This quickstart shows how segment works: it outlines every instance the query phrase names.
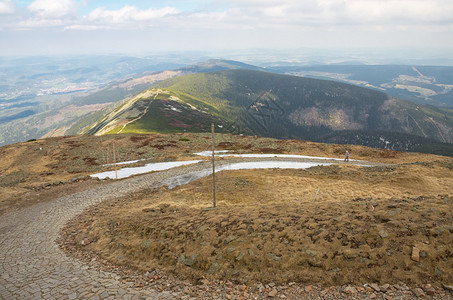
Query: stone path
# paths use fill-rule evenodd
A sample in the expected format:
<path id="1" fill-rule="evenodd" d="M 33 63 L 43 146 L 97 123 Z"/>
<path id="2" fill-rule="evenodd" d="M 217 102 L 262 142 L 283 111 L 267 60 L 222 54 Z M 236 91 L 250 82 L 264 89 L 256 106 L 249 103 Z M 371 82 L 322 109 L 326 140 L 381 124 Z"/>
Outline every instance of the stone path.
<path id="1" fill-rule="evenodd" d="M 68 257 L 58 246 L 55 242 L 63 226 L 89 206 L 113 197 L 119 197 L 138 190 L 157 186 L 161 182 L 179 175 L 202 170 L 208 168 L 209 163 L 201 163 L 196 165 L 182 167 L 161 172 L 157 172 L 113 182 L 93 189 L 56 199 L 45 203 L 41 203 L 4 215 L 0 217 L 0 299 L 159 299 L 174 299 L 181 295 L 167 291 L 161 292 L 150 289 L 134 289 L 122 282 L 119 275 L 98 270 L 74 258 Z"/>
<path id="2" fill-rule="evenodd" d="M 40 203 L 24 209 L 1 216 L 0 221 L 0 299 L 78 299 L 82 298 L 93 299 L 137 299 L 141 298 L 160 299 L 167 297 L 173 298 L 172 295 L 158 293 L 154 291 L 134 290 L 119 281 L 119 275 L 98 271 L 73 258 L 67 257 L 55 242 L 61 229 L 67 221 L 79 214 L 87 207 L 113 197 L 120 197 L 132 192 L 142 189 L 155 186 L 164 179 L 202 168 L 207 168 L 206 163 L 193 166 L 173 169 L 165 172 L 157 172 L 116 182 L 44 203 Z"/>

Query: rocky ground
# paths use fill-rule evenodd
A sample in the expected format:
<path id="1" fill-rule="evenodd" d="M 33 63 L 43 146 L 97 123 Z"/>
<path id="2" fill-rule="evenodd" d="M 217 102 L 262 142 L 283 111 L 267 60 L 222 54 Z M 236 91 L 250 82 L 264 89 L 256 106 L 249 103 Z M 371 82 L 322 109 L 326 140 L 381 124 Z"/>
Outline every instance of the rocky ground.
<path id="1" fill-rule="evenodd" d="M 196 198 L 202 194 L 210 194 L 206 186 L 208 178 L 171 191 L 159 189 L 132 195 L 94 207 L 65 228 L 64 248 L 76 256 L 120 272 L 137 286 L 161 286 L 163 281 L 178 290 L 181 285 L 193 294 L 208 298 L 208 294 L 234 297 L 255 296 L 259 298 L 275 294 L 290 298 L 313 297 L 321 295 L 328 297 L 367 297 L 406 298 L 428 294 L 449 297 L 448 284 L 451 279 L 451 259 L 448 253 L 452 238 L 451 215 L 450 208 L 453 200 L 448 195 L 417 197 L 400 199 L 395 196 L 406 192 L 401 185 L 396 185 L 394 195 L 387 184 L 378 184 L 390 170 L 400 173 L 399 180 L 403 181 L 402 171 L 395 167 L 378 166 L 367 170 L 349 165 L 320 167 L 299 171 L 299 180 L 316 177 L 324 182 L 325 188 L 329 186 L 329 178 L 337 178 L 345 175 L 356 184 L 354 191 L 358 195 L 366 189 L 375 194 L 381 189 L 392 196 L 387 199 L 356 198 L 352 201 L 346 201 L 351 195 L 336 195 L 336 202 L 326 194 L 319 194 L 316 202 L 306 201 L 300 202 L 300 195 L 292 195 L 297 200 L 272 202 L 273 196 L 268 184 L 256 185 L 260 180 L 272 177 L 281 200 L 289 198 L 283 182 L 294 180 L 294 170 L 237 171 L 218 174 L 219 188 L 217 196 L 220 206 L 215 210 L 202 210 L 210 205 L 208 199 Z M 245 204 L 256 197 L 266 206 L 255 203 L 252 208 Z M 416 194 L 420 191 L 411 184 L 405 188 Z M 238 197 L 231 197 L 232 190 L 228 186 L 233 188 Z M 225 202 L 225 195 L 230 195 L 230 204 Z M 100 224 L 110 224 L 103 232 Z M 438 169 L 436 179 L 442 180 Z M 362 186 L 368 180 L 374 184 Z M 409 169 L 407 173 L 414 173 L 415 168 Z M 212 252 L 216 258 L 211 263 Z M 184 206 L 176 205 L 185 200 Z M 214 234 L 216 240 L 208 240 Z M 186 281 L 174 279 L 184 277 Z M 453 188 L 447 185 L 447 191 Z M 153 264 L 153 259 L 160 263 Z"/>
<path id="2" fill-rule="evenodd" d="M 8 167 L 1 166 L 8 179 L 14 179 L 18 183 L 9 182 L 1 186 L 8 190 L 16 188 L 17 183 L 31 201 L 9 205 L 0 218 L 0 298 L 9 299 L 19 298 L 74 299 L 148 299 L 262 299 L 266 298 L 289 299 L 412 299 L 416 297 L 435 299 L 453 299 L 453 288 L 450 281 L 442 282 L 428 279 L 420 284 L 404 282 L 364 281 L 360 283 L 343 284 L 328 286 L 322 282 L 304 283 L 296 280 L 283 282 L 276 276 L 271 280 L 241 283 L 229 278 L 223 279 L 213 278 L 181 279 L 160 268 L 139 269 L 119 264 L 71 246 L 71 240 L 60 234 L 64 227 L 67 234 L 73 234 L 68 229 L 84 216 L 96 210 L 97 205 L 102 202 L 113 204 L 139 192 L 155 191 L 160 182 L 175 176 L 209 167 L 209 162 L 140 176 L 118 181 L 98 181 L 73 178 L 87 173 L 73 173 L 63 176 L 61 182 L 52 184 L 58 178 L 58 169 L 54 168 L 55 174 L 45 175 L 49 161 L 43 163 L 37 173 L 48 179 L 34 183 L 19 178 L 21 172 L 17 166 L 13 171 Z M 382 152 L 357 148 L 351 152 L 362 157 L 377 157 L 376 161 L 387 163 L 412 163 L 416 160 L 423 164 L 436 160 L 451 166 L 451 160 L 438 157 Z M 333 150 L 325 151 L 313 144 L 310 151 L 297 153 L 328 156 Z M 451 258 L 447 258 L 450 265 L 440 271 L 452 276 Z M 40 155 L 31 153 L 33 147 L 20 150 L 21 155 Z M 34 202 L 34 194 L 49 194 L 38 202 Z M 419 249 L 418 256 L 422 261 L 425 257 L 425 249 Z M 273 144 L 259 144 L 262 153 Z M 409 260 L 417 259 L 417 251 L 409 254 Z M 384 207 L 389 210 L 399 209 L 372 205 L 377 211 Z M 295 148 L 297 144 L 292 142 L 283 148 Z M 29 168 L 27 177 L 33 178 L 33 169 Z M 438 214 L 443 210 L 436 210 L 428 213 Z M 141 138 L 137 142 L 143 143 L 149 140 Z M 53 161 L 51 166 L 56 167 L 59 162 Z M 450 226 L 453 224 L 445 223 L 438 226 Z M 75 141 L 67 140 L 71 146 Z M 161 136 L 157 142 L 162 145 Z M 15 151 L 1 149 L 10 153 Z M 233 145 L 223 144 L 227 148 Z M 60 246 L 54 243 L 57 239 Z"/>

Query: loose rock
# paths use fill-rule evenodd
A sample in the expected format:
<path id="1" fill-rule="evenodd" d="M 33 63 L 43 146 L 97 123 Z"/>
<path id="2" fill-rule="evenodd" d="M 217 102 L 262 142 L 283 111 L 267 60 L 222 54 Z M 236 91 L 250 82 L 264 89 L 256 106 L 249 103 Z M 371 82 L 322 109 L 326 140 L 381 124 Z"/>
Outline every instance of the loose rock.
<path id="1" fill-rule="evenodd" d="M 349 286 L 345 288 L 344 288 L 343 292 L 347 294 L 348 294 L 352 295 L 357 293 L 357 289 L 355 287 L 351 287 Z"/>
<path id="2" fill-rule="evenodd" d="M 423 289 L 427 295 L 434 295 L 435 293 L 435 289 L 430 285 L 432 284 L 426 284 L 423 288 Z"/>
<path id="3" fill-rule="evenodd" d="M 413 290 L 413 294 L 417 297 L 421 297 L 425 296 L 425 295 L 424 291 L 420 288 L 416 288 L 414 289 Z"/>
<path id="4" fill-rule="evenodd" d="M 268 296 L 271 297 L 275 297 L 277 294 L 278 293 L 276 289 L 272 289 L 269 293 Z"/>
<path id="5" fill-rule="evenodd" d="M 414 261 L 419 262 L 420 260 L 420 251 L 417 247 L 413 247 L 412 250 L 411 259 Z"/>
<path id="6" fill-rule="evenodd" d="M 385 293 L 389 289 L 390 285 L 388 284 L 383 284 L 385 285 L 380 286 L 380 290 Z"/>
<path id="7" fill-rule="evenodd" d="M 371 284 L 370 285 L 370 286 L 374 291 L 379 292 L 380 292 L 380 287 L 377 285 L 379 284 L 373 283 Z"/>

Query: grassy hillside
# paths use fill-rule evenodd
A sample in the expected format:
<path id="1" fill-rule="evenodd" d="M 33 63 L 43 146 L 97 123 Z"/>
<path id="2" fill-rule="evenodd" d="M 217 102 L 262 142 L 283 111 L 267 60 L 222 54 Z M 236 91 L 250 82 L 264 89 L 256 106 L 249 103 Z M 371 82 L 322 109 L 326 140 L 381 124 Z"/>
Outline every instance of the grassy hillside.
<path id="1" fill-rule="evenodd" d="M 135 96 L 122 102 L 112 110 L 104 112 L 104 114 L 93 123 L 91 118 L 83 118 L 73 125 L 69 132 L 74 132 L 78 130 L 80 133 L 98 135 L 106 134 L 129 133 L 170 133 L 190 131 L 191 132 L 204 132 L 209 131 L 213 122 L 222 127 L 228 123 L 219 117 L 219 110 L 205 101 L 200 100 L 182 93 L 174 93 L 166 90 L 156 89 L 151 89 Z"/>
<path id="2" fill-rule="evenodd" d="M 81 132 L 90 134 L 123 133 L 183 132 L 187 131 L 200 132 L 209 131 L 211 121 L 218 125 L 218 131 L 264 136 L 276 138 L 293 138 L 325 142 L 348 143 L 377 146 L 398 150 L 420 150 L 439 153 L 453 153 L 452 147 L 448 143 L 453 143 L 453 110 L 420 105 L 390 97 L 381 92 L 342 83 L 249 70 L 225 70 L 219 72 L 191 74 L 165 80 L 153 86 L 153 88 L 124 101 L 95 123 L 85 127 Z M 80 122 L 88 123 L 83 120 L 74 125 L 80 128 Z"/>
<path id="3" fill-rule="evenodd" d="M 378 130 L 416 135 L 444 142 L 453 142 L 453 111 L 448 109 L 424 106 L 392 98 L 381 92 L 340 83 L 261 72 L 245 70 L 229 70 L 220 72 L 189 75 L 164 81 L 156 86 L 175 92 L 182 92 L 207 101 L 222 110 L 223 116 L 232 122 L 231 127 L 250 133 L 281 138 L 287 137 L 316 139 L 333 131 L 350 130 L 359 130 L 363 131 Z"/>

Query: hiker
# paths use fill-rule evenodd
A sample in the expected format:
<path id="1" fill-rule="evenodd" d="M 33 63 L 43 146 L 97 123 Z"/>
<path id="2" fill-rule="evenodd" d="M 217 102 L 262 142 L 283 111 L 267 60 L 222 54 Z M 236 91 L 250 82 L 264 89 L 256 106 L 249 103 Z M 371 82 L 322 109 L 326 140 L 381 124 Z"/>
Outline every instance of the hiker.
<path id="1" fill-rule="evenodd" d="M 348 150 L 346 150 L 345 157 L 344 161 L 349 161 L 349 158 L 350 154 Z"/>

